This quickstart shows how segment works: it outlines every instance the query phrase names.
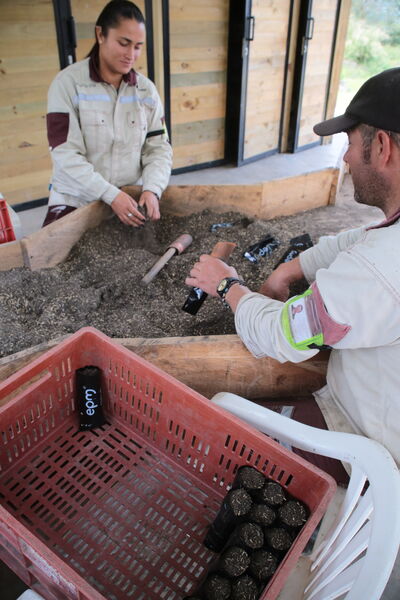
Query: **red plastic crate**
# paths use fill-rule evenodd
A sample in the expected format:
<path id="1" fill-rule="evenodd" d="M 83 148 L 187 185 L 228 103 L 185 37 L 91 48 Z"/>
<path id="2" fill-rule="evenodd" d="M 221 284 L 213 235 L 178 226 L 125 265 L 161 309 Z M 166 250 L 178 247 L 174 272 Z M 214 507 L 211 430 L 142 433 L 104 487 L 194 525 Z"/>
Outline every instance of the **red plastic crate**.
<path id="1" fill-rule="evenodd" d="M 335 489 L 335 482 L 331 477 L 212 403 L 202 396 L 93 328 L 85 327 L 0 384 L 0 399 L 8 401 L 0 410 L 1 437 L 0 454 L 0 557 L 32 588 L 49 600 L 127 600 L 178 600 L 195 589 L 215 555 L 204 547 L 202 541 L 239 466 L 245 464 L 253 465 L 269 477 L 278 481 L 293 495 L 307 504 L 311 515 L 261 598 L 270 600 L 275 598 L 323 514 Z M 109 424 L 91 431 L 79 432 L 74 395 L 74 374 L 76 369 L 90 364 L 99 366 L 103 370 L 104 404 Z"/>
<path id="2" fill-rule="evenodd" d="M 0 244 L 16 240 L 15 234 L 6 203 L 4 199 L 0 198 Z"/>

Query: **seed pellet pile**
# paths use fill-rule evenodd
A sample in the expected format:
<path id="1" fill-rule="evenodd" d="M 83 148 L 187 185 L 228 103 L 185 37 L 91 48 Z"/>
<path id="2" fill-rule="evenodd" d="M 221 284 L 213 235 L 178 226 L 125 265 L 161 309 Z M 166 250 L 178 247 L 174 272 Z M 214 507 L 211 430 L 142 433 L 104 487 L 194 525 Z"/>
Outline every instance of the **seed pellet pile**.
<path id="1" fill-rule="evenodd" d="M 237 244 L 230 261 L 251 288 L 257 290 L 288 246 L 289 240 L 293 237 L 308 232 L 315 244 L 321 235 L 334 233 L 364 222 L 367 214 L 354 203 L 351 207 L 337 205 L 321 208 L 291 216 L 267 221 L 247 219 L 239 213 L 214 213 L 208 210 L 186 217 L 177 217 L 164 214 L 158 223 L 147 222 L 143 229 L 128 228 L 113 218 L 88 231 L 75 246 L 64 263 L 53 268 L 32 272 L 24 267 L 0 272 L 0 356 L 5 356 L 65 334 L 71 333 L 84 326 L 92 325 L 111 337 L 156 337 L 235 333 L 233 316 L 218 299 L 208 298 L 195 317 L 180 310 L 189 292 L 183 281 L 200 254 L 210 252 L 217 241 L 226 240 Z M 182 255 L 173 257 L 148 286 L 144 288 L 140 280 L 171 242 L 182 233 L 191 233 L 194 242 Z M 253 264 L 242 257 L 243 251 L 267 234 L 273 235 L 280 244 L 269 256 L 263 257 L 258 264 Z M 211 232 L 211 224 L 238 221 L 234 227 Z"/>

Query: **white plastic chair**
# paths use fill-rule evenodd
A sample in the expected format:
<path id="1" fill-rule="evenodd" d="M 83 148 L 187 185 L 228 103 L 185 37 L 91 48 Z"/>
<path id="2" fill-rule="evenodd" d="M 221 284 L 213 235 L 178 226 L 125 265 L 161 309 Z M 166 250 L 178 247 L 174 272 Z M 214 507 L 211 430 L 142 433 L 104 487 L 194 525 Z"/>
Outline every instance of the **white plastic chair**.
<path id="1" fill-rule="evenodd" d="M 377 442 L 362 436 L 322 430 L 302 424 L 234 394 L 221 392 L 215 395 L 212 401 L 256 428 L 274 438 L 304 450 L 340 460 L 351 465 L 351 475 L 349 484 L 335 521 L 321 543 L 317 543 L 309 558 L 309 579 L 303 593 L 303 600 L 332 600 L 340 597 L 349 600 L 379 600 L 391 573 L 400 546 L 400 475 L 394 460 L 386 449 Z M 367 491 L 361 496 L 366 480 L 370 483 Z"/>

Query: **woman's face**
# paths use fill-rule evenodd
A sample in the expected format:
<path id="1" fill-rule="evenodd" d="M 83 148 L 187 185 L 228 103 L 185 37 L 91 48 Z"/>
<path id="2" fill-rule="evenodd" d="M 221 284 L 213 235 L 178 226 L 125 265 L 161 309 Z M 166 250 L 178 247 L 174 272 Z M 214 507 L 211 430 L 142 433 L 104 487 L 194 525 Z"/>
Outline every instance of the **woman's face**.
<path id="1" fill-rule="evenodd" d="M 132 19 L 121 19 L 116 28 L 109 28 L 107 37 L 104 37 L 100 27 L 96 27 L 96 33 L 99 44 L 99 54 L 100 66 L 103 76 L 109 74 L 113 76 L 127 74 L 132 68 L 135 62 L 140 55 L 145 41 L 146 32 L 144 24 Z"/>

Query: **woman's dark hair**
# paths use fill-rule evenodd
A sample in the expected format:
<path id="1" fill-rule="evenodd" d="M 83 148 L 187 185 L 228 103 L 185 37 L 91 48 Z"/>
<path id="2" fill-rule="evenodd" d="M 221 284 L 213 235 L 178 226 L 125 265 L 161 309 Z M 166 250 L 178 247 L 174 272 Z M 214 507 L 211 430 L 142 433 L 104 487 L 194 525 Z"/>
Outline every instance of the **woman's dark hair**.
<path id="1" fill-rule="evenodd" d="M 104 36 L 107 37 L 109 28 L 116 28 L 122 19 L 131 19 L 135 20 L 139 23 L 146 23 L 142 12 L 134 3 L 127 0 L 111 0 L 102 10 L 96 22 L 96 26 L 100 26 Z M 98 46 L 99 48 L 95 29 L 95 43 L 87 56 L 98 55 Z"/>

